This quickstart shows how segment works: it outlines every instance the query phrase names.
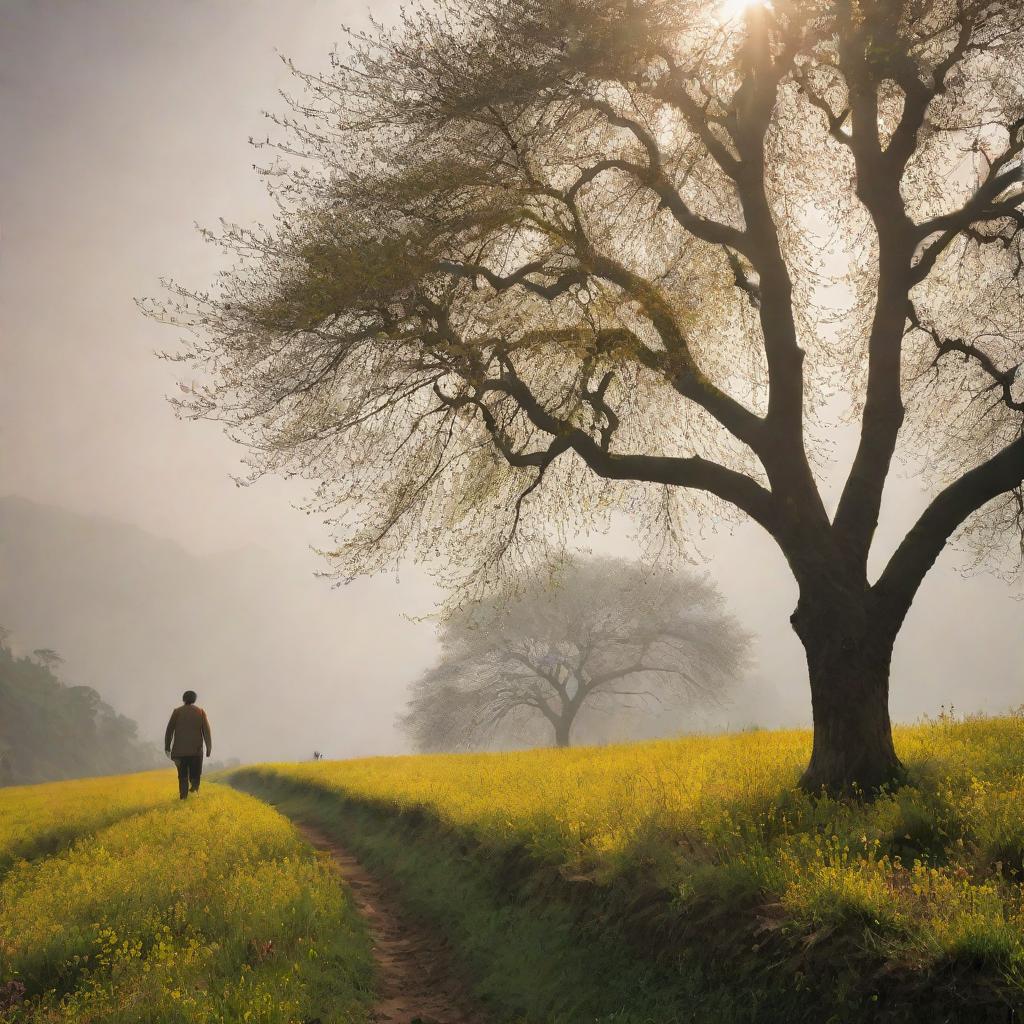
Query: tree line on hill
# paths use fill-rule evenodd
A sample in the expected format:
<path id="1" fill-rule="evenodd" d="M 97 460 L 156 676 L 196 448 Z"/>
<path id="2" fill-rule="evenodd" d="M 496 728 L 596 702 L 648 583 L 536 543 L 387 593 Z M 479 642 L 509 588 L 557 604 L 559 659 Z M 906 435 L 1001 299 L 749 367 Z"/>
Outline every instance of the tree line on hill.
<path id="1" fill-rule="evenodd" d="M 62 659 L 51 649 L 38 649 L 29 656 L 18 656 L 10 649 L 10 632 L 0 627 L 0 786 L 21 784 L 143 770 L 160 764 L 158 749 L 138 739 L 136 723 L 109 706 L 92 687 L 66 684 L 57 676 Z"/>

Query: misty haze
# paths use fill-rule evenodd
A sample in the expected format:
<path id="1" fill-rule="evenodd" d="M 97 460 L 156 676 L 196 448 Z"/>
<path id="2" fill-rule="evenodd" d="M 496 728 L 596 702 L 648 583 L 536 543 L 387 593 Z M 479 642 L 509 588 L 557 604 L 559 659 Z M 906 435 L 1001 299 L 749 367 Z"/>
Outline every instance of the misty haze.
<path id="1" fill-rule="evenodd" d="M 245 473 L 239 454 L 213 425 L 179 425 L 164 398 L 176 390 L 176 370 L 151 358 L 175 339 L 138 316 L 132 298 L 155 292 L 160 274 L 199 282 L 217 262 L 191 224 L 266 219 L 271 209 L 250 167 L 249 134 L 267 131 L 259 115 L 289 78 L 272 53 L 275 47 L 305 66 L 321 67 L 341 22 L 362 21 L 365 12 L 312 3 L 287 16 L 274 4 L 176 6 L 102 3 L 17 5 L 6 16 L 4 71 L 3 339 L 0 413 L 0 492 L 47 508 L 4 501 L 0 617 L 22 651 L 54 646 L 66 660 L 66 673 L 132 714 L 157 741 L 166 705 L 188 683 L 202 686 L 207 703 L 255 692 L 225 734 L 224 756 L 277 759 L 304 756 L 316 745 L 338 757 L 405 749 L 393 722 L 407 686 L 435 656 L 434 623 L 409 621 L 431 613 L 441 597 L 414 567 L 339 591 L 312 576 L 325 568 L 311 548 L 329 546 L 329 534 L 290 505 L 308 496 L 301 485 L 284 487 L 269 479 L 240 490 L 232 479 Z M 1011 587 L 990 576 L 961 577 L 971 558 L 950 550 L 929 577 L 898 644 L 892 693 L 894 718 L 907 722 L 951 704 L 966 711 L 1002 711 L 1022 701 L 1024 614 Z M 803 654 L 787 622 L 797 595 L 778 553 L 753 527 L 740 525 L 735 536 L 712 535 L 700 547 L 732 610 L 756 636 L 753 701 L 722 715 L 722 726 L 783 725 L 809 723 Z M 890 545 L 924 502 L 912 464 L 890 481 L 881 524 Z M 282 685 L 300 705 L 286 736 L 260 706 Z M 615 540 L 598 534 L 583 542 L 597 551 L 632 552 L 626 523 Z M 837 430 L 836 469 L 825 482 L 840 482 L 853 445 Z M 173 73 L 178 53 L 191 55 L 187 81 Z M 215 621 L 200 609 L 207 600 L 231 611 Z M 176 665 L 167 650 L 185 644 L 191 658 Z M 189 632 L 188 621 L 210 626 L 210 636 Z M 83 150 L 106 155 L 80 166 Z M 157 658 L 135 660 L 149 648 Z"/>
<path id="2" fill-rule="evenodd" d="M 398 1 L 12 0 L 0 16 L 0 1021 L 537 1022 L 1007 1021 L 1024 1010 L 1024 792 L 1024 11 L 1000 0 L 416 0 L 404 15 Z M 64 876 L 92 877 L 93 895 L 52 885 Z M 253 988 L 231 988 L 243 963 Z"/>

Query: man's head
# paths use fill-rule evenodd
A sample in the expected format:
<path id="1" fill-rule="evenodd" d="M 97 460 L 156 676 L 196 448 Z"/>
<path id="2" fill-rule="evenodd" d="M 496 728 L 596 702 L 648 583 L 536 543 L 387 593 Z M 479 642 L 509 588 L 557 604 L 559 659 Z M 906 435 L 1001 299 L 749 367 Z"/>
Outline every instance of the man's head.
<path id="1" fill-rule="evenodd" d="M 196 691 L 188 690 L 184 692 L 183 697 L 182 697 L 184 704 L 191 705 L 195 703 L 197 699 Z"/>

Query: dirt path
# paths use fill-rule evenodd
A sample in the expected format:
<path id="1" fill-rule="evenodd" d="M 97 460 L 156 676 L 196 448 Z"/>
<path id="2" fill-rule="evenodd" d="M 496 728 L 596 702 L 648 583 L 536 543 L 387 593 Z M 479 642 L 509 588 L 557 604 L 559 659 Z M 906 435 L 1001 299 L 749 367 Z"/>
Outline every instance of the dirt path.
<path id="1" fill-rule="evenodd" d="M 486 1018 L 454 975 L 451 966 L 451 956 L 443 939 L 437 934 L 408 921 L 397 907 L 393 896 L 384 885 L 365 870 L 353 856 L 333 839 L 312 825 L 296 822 L 297 828 L 314 847 L 331 855 L 352 892 L 357 909 L 368 925 L 379 975 L 379 997 L 370 1019 L 381 1024 L 486 1024 Z"/>

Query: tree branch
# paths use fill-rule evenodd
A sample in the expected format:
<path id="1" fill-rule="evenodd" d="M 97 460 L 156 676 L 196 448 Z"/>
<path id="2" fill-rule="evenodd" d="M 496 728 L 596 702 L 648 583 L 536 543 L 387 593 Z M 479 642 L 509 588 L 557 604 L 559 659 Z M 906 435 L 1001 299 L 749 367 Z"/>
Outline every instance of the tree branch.
<path id="1" fill-rule="evenodd" d="M 620 113 L 609 102 L 591 97 L 583 103 L 601 112 L 611 125 L 628 130 L 643 146 L 649 158 L 646 167 L 621 159 L 609 159 L 584 172 L 570 190 L 573 195 L 583 186 L 605 170 L 618 169 L 630 174 L 655 192 L 680 225 L 696 237 L 713 244 L 728 246 L 741 252 L 746 252 L 746 238 L 744 232 L 731 226 L 695 214 L 685 202 L 669 178 L 665 169 L 663 156 L 656 140 L 649 130 L 639 122 Z"/>
<path id="2" fill-rule="evenodd" d="M 700 457 L 679 457 L 613 453 L 605 451 L 589 434 L 550 413 L 536 398 L 525 383 L 507 368 L 501 379 L 485 381 L 480 391 L 499 391 L 514 399 L 536 427 L 566 443 L 595 473 L 607 479 L 628 480 L 694 488 L 709 492 L 733 504 L 775 537 L 778 532 L 777 514 L 772 493 L 745 475 Z"/>
<path id="3" fill-rule="evenodd" d="M 917 285 L 928 277 L 942 253 L 946 251 L 956 238 L 982 223 L 990 223 L 1004 219 L 1017 220 L 1024 203 L 1024 190 L 1014 196 L 1004 197 L 1004 193 L 1013 186 L 1024 184 L 1019 158 L 1024 154 L 1024 116 L 1008 126 L 1010 139 L 1007 147 L 1001 155 L 991 162 L 986 179 L 959 210 L 932 218 L 915 227 L 919 249 L 917 261 L 913 269 L 912 282 Z M 922 244 L 935 235 L 940 236 L 929 245 Z"/>
<path id="4" fill-rule="evenodd" d="M 959 353 L 965 360 L 975 362 L 991 381 L 990 390 L 998 390 L 1003 404 L 1012 411 L 1024 413 L 1024 400 L 1016 400 L 1013 395 L 1013 388 L 1020 369 L 1020 364 L 1004 369 L 999 368 L 990 355 L 976 345 L 961 338 L 942 337 L 934 327 L 925 324 L 920 320 L 915 307 L 911 304 L 909 318 L 913 328 L 931 337 L 936 347 L 936 353 L 933 360 L 933 366 L 949 353 Z"/>
<path id="5" fill-rule="evenodd" d="M 925 576 L 954 533 L 970 516 L 999 495 L 1012 491 L 1024 482 L 1024 436 L 1020 436 L 987 461 L 968 472 L 946 488 L 933 500 L 892 556 L 872 591 L 880 609 L 887 615 L 889 628 L 895 633 L 901 624 Z"/>

